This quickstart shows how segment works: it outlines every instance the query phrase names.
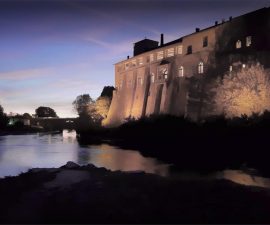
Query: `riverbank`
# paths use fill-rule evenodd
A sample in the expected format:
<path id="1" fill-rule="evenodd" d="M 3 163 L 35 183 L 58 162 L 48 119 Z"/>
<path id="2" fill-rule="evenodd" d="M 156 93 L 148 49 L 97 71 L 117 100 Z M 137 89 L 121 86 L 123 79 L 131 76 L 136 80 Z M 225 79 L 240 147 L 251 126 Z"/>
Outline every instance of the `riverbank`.
<path id="1" fill-rule="evenodd" d="M 270 113 L 266 113 L 261 116 L 255 116 L 250 118 L 244 117 L 240 118 L 228 119 L 221 117 L 210 118 L 199 123 L 192 122 L 184 118 L 171 116 L 155 116 L 147 118 L 143 118 L 137 121 L 130 121 L 116 128 L 103 128 L 80 131 L 76 131 L 79 135 L 78 139 L 81 144 L 93 144 L 106 143 L 117 146 L 123 149 L 135 149 L 141 152 L 145 156 L 151 156 L 168 163 L 174 164 L 180 170 L 192 170 L 202 172 L 221 170 L 229 168 L 234 169 L 241 169 L 242 167 L 255 168 L 266 176 L 270 175 L 270 168 L 268 160 L 268 150 L 270 126 Z"/>
<path id="2" fill-rule="evenodd" d="M 60 130 L 51 130 L 45 129 L 41 127 L 25 126 L 21 127 L 8 127 L 4 129 L 0 130 L 0 136 L 7 135 L 22 135 L 26 134 L 43 133 L 59 133 L 62 131 Z"/>
<path id="3" fill-rule="evenodd" d="M 82 166 L 82 167 L 70 162 L 61 168 L 51 169 L 33 169 L 16 177 L 8 177 L 0 180 L 0 196 L 1 200 L 0 211 L 0 223 L 119 223 L 245 223 L 270 223 L 270 217 L 269 211 L 270 205 L 270 197 L 268 188 L 246 186 L 240 185 L 224 179 L 212 179 L 208 177 L 201 179 L 193 179 L 191 175 L 184 178 L 176 176 L 164 177 L 137 172 L 112 172 L 102 168 L 97 168 L 92 165 Z"/>

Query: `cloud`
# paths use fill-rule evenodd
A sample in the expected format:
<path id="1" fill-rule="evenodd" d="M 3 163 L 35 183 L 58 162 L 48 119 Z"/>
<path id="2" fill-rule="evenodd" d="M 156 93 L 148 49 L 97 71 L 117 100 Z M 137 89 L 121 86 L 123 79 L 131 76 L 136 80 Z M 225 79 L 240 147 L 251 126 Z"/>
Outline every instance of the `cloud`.
<path id="1" fill-rule="evenodd" d="M 53 70 L 50 68 L 36 68 L 32 69 L 25 69 L 13 71 L 4 72 L 0 72 L 0 80 L 21 80 L 30 79 L 43 76 L 51 72 Z"/>

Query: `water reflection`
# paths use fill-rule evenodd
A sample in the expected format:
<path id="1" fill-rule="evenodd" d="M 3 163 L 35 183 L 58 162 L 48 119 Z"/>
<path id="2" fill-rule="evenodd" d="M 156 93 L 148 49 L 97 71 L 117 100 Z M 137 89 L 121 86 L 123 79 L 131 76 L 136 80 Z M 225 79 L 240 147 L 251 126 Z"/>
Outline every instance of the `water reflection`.
<path id="1" fill-rule="evenodd" d="M 105 144 L 93 146 L 88 146 L 88 148 L 84 148 L 80 149 L 78 161 L 80 164 L 84 164 L 86 162 L 90 162 L 99 167 L 103 167 L 108 168 L 113 171 L 119 170 L 124 171 L 144 171 L 148 173 L 152 173 L 157 174 L 163 176 L 167 176 L 169 173 L 169 165 L 160 163 L 156 159 L 143 157 L 138 151 L 130 150 L 122 150 L 116 147 Z"/>
<path id="2" fill-rule="evenodd" d="M 143 157 L 138 151 L 117 149 L 118 148 L 103 144 L 104 145 L 88 146 L 80 146 L 76 139 L 76 132 L 64 130 L 63 133 L 54 133 L 27 135 L 9 135 L 0 137 L 0 177 L 11 175 L 16 175 L 29 169 L 35 167 L 43 168 L 58 167 L 63 165 L 68 161 L 73 161 L 81 165 L 90 163 L 100 167 L 104 167 L 111 170 L 134 171 L 144 171 L 149 173 L 153 173 L 165 176 L 168 174 L 169 166 L 158 161 L 152 158 Z"/>

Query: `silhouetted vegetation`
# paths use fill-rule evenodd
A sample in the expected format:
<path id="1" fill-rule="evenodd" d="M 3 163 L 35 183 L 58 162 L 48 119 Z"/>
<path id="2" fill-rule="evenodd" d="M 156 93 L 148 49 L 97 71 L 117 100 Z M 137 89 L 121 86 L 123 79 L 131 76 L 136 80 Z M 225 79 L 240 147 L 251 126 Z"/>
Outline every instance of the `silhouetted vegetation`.
<path id="1" fill-rule="evenodd" d="M 249 117 L 245 116 L 229 119 L 227 119 L 223 116 L 210 117 L 197 123 L 191 121 L 182 117 L 168 116 L 152 116 L 138 120 L 132 120 L 124 124 L 117 128 L 107 128 L 84 131 L 78 131 L 80 143 L 88 143 L 107 140 L 112 144 L 120 146 L 123 148 L 132 148 L 140 150 L 144 155 L 153 156 L 176 165 L 178 169 L 185 170 L 195 170 L 205 172 L 218 169 L 248 167 L 255 168 L 264 173 L 270 174 L 268 158 L 269 132 L 270 134 L 270 112 L 265 112 L 261 115 L 255 114 Z"/>
<path id="2" fill-rule="evenodd" d="M 8 118 L 6 114 L 5 115 L 4 110 L 2 106 L 0 104 L 0 130 L 6 127 L 8 123 Z"/>
<path id="3" fill-rule="evenodd" d="M 36 116 L 40 118 L 45 117 L 57 117 L 57 114 L 56 113 L 52 108 L 48 107 L 41 106 L 39 107 L 35 110 L 36 114 Z"/>

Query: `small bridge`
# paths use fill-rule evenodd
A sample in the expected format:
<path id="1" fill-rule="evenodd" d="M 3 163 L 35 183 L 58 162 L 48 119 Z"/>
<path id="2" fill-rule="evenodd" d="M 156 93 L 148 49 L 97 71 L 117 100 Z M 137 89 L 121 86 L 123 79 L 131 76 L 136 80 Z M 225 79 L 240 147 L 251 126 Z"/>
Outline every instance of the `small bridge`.
<path id="1" fill-rule="evenodd" d="M 30 123 L 31 123 L 32 126 L 41 126 L 46 129 L 53 130 L 71 129 L 75 129 L 76 127 L 77 118 L 32 118 Z"/>

